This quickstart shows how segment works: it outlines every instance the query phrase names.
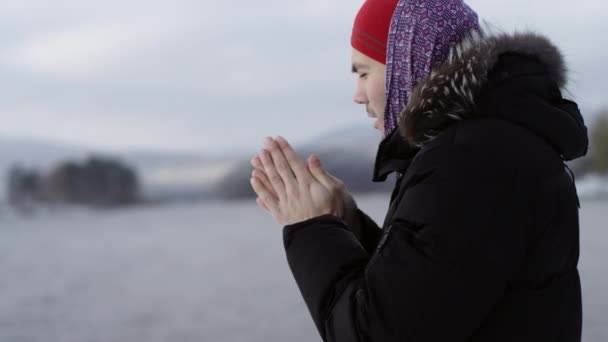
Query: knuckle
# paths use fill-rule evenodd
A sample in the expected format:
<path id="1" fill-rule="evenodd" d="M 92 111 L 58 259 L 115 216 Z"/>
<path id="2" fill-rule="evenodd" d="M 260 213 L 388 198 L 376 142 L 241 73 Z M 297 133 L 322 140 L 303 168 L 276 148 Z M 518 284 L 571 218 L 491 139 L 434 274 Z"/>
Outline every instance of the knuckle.
<path id="1" fill-rule="evenodd" d="M 300 185 L 304 188 L 309 188 L 312 183 L 311 179 L 310 178 L 305 176 L 306 177 L 299 178 L 298 180 Z"/>
<path id="2" fill-rule="evenodd" d="M 299 194 L 299 189 L 296 187 L 289 185 L 286 189 L 288 194 L 291 196 L 297 197 Z"/>

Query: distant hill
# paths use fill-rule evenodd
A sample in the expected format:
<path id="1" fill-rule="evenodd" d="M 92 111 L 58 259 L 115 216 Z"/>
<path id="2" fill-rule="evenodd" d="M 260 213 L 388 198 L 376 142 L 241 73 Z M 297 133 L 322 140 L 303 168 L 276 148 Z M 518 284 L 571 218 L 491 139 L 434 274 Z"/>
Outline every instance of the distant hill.
<path id="1" fill-rule="evenodd" d="M 255 196 L 249 183 L 252 167 L 250 163 L 251 153 L 235 152 L 227 155 L 217 154 L 211 155 L 149 151 L 131 151 L 119 153 L 106 153 L 91 148 L 38 141 L 7 139 L 0 139 L 0 202 L 5 195 L 4 172 L 12 165 L 47 170 L 56 163 L 67 160 L 82 161 L 92 153 L 103 156 L 110 156 L 122 161 L 136 170 L 141 181 L 142 195 L 146 201 L 164 201 L 214 198 L 226 199 L 251 198 Z M 293 144 L 300 157 L 305 160 L 310 154 L 315 153 L 319 155 L 325 167 L 335 176 L 345 181 L 349 190 L 354 193 L 363 192 L 390 192 L 394 184 L 394 174 L 385 182 L 375 183 L 371 181 L 374 161 L 381 138 L 380 134 L 366 125 L 357 124 L 323 132 L 308 141 Z M 608 182 L 582 182 L 577 178 L 580 195 L 587 198 L 587 194 L 596 194 L 599 188 L 604 189 L 602 193 L 608 193 Z M 583 160 L 569 164 L 575 173 L 583 166 Z"/>
<path id="2" fill-rule="evenodd" d="M 207 156 L 191 153 L 144 151 L 110 152 L 88 147 L 34 140 L 4 138 L 0 138 L 0 200 L 5 197 L 5 180 L 8 169 L 13 166 L 47 171 L 58 163 L 65 161 L 83 161 L 91 155 L 104 156 L 109 156 L 123 161 L 137 170 L 143 183 L 144 194 L 155 198 L 162 194 L 180 192 L 191 185 L 176 186 L 176 180 L 187 183 L 193 180 L 187 176 L 194 174 L 200 179 L 210 181 L 208 175 L 212 174 L 212 179 L 218 179 L 218 164 L 233 163 L 236 157 L 224 156 Z"/>
<path id="3" fill-rule="evenodd" d="M 161 200 L 218 198 L 226 199 L 255 196 L 249 182 L 251 172 L 250 155 L 245 153 L 207 155 L 188 153 L 176 153 L 149 151 L 132 151 L 117 153 L 100 151 L 92 148 L 40 141 L 7 139 L 0 138 L 0 172 L 3 176 L 0 182 L 0 200 L 4 195 L 4 175 L 9 166 L 16 165 L 43 170 L 47 170 L 56 163 L 67 160 L 82 161 L 91 154 L 115 157 L 136 169 L 142 181 L 142 189 L 144 197 L 152 201 Z M 345 181 L 350 190 L 354 192 L 387 191 L 391 189 L 393 182 L 372 183 L 373 163 L 380 139 L 379 133 L 366 125 L 357 124 L 323 132 L 303 144 L 293 144 L 301 158 L 305 159 L 312 153 L 319 154 L 324 165 L 331 173 Z"/>
<path id="4" fill-rule="evenodd" d="M 373 174 L 373 167 L 378 146 L 381 140 L 380 134 L 366 125 L 357 124 L 325 132 L 303 144 L 299 145 L 293 144 L 294 148 L 302 159 L 306 159 L 312 153 L 318 154 L 323 164 L 328 171 L 345 182 L 349 190 L 354 193 L 359 192 L 383 192 L 390 191 L 395 183 L 390 178 L 385 182 L 376 183 L 371 181 Z M 215 197 L 226 198 L 255 197 L 249 181 L 252 169 L 249 159 L 238 162 L 224 178 L 213 187 L 212 192 Z"/>

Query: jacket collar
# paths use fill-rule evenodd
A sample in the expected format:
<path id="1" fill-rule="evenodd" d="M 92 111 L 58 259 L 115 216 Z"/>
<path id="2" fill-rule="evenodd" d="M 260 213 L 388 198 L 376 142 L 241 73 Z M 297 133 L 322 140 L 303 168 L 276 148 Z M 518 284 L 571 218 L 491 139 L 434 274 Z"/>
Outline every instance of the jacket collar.
<path id="1" fill-rule="evenodd" d="M 417 152 L 449 126 L 458 121 L 486 115 L 496 116 L 523 126 L 550 142 L 567 161 L 586 154 L 588 145 L 587 132 L 583 119 L 575 103 L 562 99 L 539 97 L 534 104 L 525 103 L 525 107 L 532 105 L 532 113 L 521 113 L 522 103 L 517 103 L 522 96 L 501 85 L 517 84 L 520 89 L 532 86 L 526 78 L 532 75 L 539 75 L 560 89 L 566 84 L 566 69 L 562 54 L 547 38 L 534 33 L 501 34 L 487 37 L 483 32 L 467 38 L 453 48 L 445 63 L 432 70 L 429 76 L 419 82 L 413 90 L 407 105 L 400 115 L 398 128 L 383 139 L 379 145 L 374 166 L 373 182 L 385 181 L 389 173 L 406 170 Z M 535 57 L 540 65 L 521 64 L 521 59 L 498 58 L 508 53 Z M 500 101 L 491 105 L 486 105 L 482 98 L 489 96 L 489 90 L 499 93 Z M 532 89 L 530 96 L 543 91 Z"/>
<path id="2" fill-rule="evenodd" d="M 507 120 L 523 126 L 550 143 L 560 154 L 564 160 L 571 160 L 586 155 L 588 144 L 587 130 L 582 117 L 575 103 L 562 98 L 559 89 L 563 88 L 567 81 L 565 62 L 561 53 L 546 37 L 533 33 L 524 33 L 487 35 L 483 32 L 473 34 L 454 47 L 444 63 L 431 71 L 430 75 L 415 86 L 406 107 L 401 113 L 398 126 L 402 136 L 412 145 L 420 147 L 433 139 L 449 126 L 458 121 L 484 116 L 492 116 Z"/>
<path id="3" fill-rule="evenodd" d="M 407 143 L 400 134 L 399 129 L 395 129 L 380 142 L 378 149 L 374 166 L 373 182 L 384 182 L 389 174 L 396 171 L 403 173 L 408 167 L 415 155 L 421 149 Z"/>

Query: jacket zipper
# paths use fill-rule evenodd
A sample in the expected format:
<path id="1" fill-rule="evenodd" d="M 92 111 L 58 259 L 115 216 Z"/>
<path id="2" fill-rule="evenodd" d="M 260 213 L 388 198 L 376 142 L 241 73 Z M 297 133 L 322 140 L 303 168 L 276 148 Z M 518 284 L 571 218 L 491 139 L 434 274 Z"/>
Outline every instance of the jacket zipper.
<path id="1" fill-rule="evenodd" d="M 392 224 L 389 224 L 384 230 L 382 235 L 375 249 L 374 254 L 367 264 L 367 268 L 369 268 L 375 262 L 379 255 L 382 248 L 385 244 L 389 236 L 390 232 L 392 228 Z"/>

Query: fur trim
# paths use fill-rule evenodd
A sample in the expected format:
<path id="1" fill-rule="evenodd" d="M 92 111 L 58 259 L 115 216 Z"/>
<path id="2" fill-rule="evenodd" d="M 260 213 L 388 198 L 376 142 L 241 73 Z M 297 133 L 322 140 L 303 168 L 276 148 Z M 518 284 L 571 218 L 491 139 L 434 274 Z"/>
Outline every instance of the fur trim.
<path id="1" fill-rule="evenodd" d="M 475 110 L 475 100 L 478 93 L 486 83 L 488 74 L 497 63 L 500 55 L 507 52 L 513 52 L 535 56 L 546 65 L 549 75 L 561 89 L 566 83 L 566 69 L 561 52 L 545 37 L 532 32 L 496 35 L 485 37 L 484 33 L 475 32 L 451 49 L 446 62 L 433 70 L 427 78 L 419 82 L 413 90 L 406 108 L 401 112 L 399 126 L 400 133 L 408 143 L 420 147 L 437 136 L 444 129 L 453 122 L 473 117 L 477 114 Z"/>

